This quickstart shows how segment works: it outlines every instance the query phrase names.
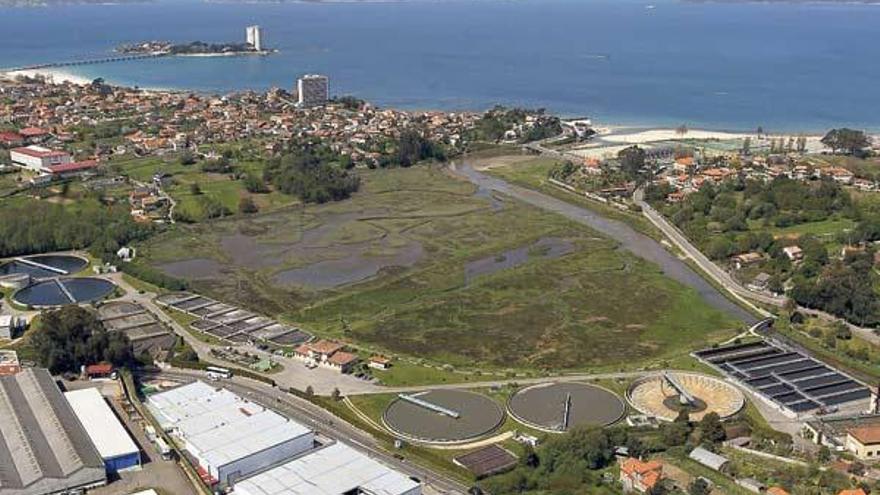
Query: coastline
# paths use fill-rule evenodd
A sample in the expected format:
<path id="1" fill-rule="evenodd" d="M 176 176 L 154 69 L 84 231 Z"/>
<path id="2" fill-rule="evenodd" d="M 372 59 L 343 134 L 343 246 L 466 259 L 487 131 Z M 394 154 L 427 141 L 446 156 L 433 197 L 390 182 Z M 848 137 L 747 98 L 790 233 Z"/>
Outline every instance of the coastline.
<path id="1" fill-rule="evenodd" d="M 91 79 L 55 68 L 44 68 L 42 69 L 11 71 L 0 72 L 0 77 L 11 80 L 21 76 L 33 78 L 41 77 L 56 83 L 69 82 L 78 85 L 87 85 L 93 83 Z"/>
<path id="2" fill-rule="evenodd" d="M 639 123 L 620 124 L 609 121 L 596 126 L 600 143 L 594 142 L 578 149 L 580 153 L 589 154 L 590 148 L 606 148 L 610 146 L 622 146 L 653 143 L 664 141 L 688 139 L 701 140 L 722 140 L 741 139 L 748 137 L 760 139 L 755 130 L 723 128 L 715 128 L 708 126 L 689 128 L 684 135 L 679 134 L 676 128 L 661 124 Z M 19 76 L 32 77 L 42 77 L 55 84 L 67 82 L 77 85 L 90 85 L 94 78 L 80 75 L 57 68 L 41 68 L 15 71 L 0 71 L 0 79 L 12 80 Z M 109 84 L 122 87 L 135 88 L 148 93 L 168 93 L 191 92 L 211 94 L 222 94 L 215 92 L 205 92 L 183 88 L 142 87 L 130 84 L 104 80 Z M 774 130 L 764 133 L 764 137 L 802 135 L 806 136 L 811 143 L 820 139 L 823 133 L 815 129 L 796 131 Z M 187 54 L 175 55 L 183 57 L 225 57 L 241 55 L 242 54 Z M 441 109 L 419 109 L 387 107 L 405 111 L 448 111 Z M 473 109 L 466 111 L 481 112 L 484 110 Z M 252 53 L 252 55 L 262 55 L 262 53 Z"/>

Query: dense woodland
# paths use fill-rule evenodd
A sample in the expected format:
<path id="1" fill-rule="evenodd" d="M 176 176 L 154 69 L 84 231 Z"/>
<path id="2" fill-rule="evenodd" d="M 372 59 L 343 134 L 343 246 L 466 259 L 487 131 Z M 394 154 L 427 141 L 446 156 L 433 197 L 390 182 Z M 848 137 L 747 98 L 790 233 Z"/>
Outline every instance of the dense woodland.
<path id="1" fill-rule="evenodd" d="M 106 206 L 94 199 L 86 199 L 73 206 L 66 206 L 39 201 L 29 200 L 16 204 L 9 204 L 0 209 L 0 257 L 12 256 L 75 249 L 89 249 L 100 256 L 109 253 L 115 253 L 118 248 L 133 241 L 146 238 L 153 230 L 152 226 L 139 224 L 133 221 L 126 206 Z"/>
<path id="2" fill-rule="evenodd" d="M 42 317 L 36 329 L 32 330 L 28 339 L 28 344 L 33 350 L 40 365 L 46 367 L 54 374 L 66 372 L 78 373 L 81 366 L 103 362 L 109 362 L 117 366 L 123 366 L 133 363 L 132 348 L 127 336 L 120 332 L 107 332 L 94 313 L 78 306 L 71 305 L 60 309 L 43 313 Z"/>
<path id="3" fill-rule="evenodd" d="M 508 108 L 501 106 L 497 106 L 484 114 L 476 123 L 475 129 L 471 130 L 468 136 L 469 140 L 480 141 L 499 142 L 504 138 L 507 131 L 525 123 L 528 116 L 537 117 L 537 122 L 520 135 L 518 140 L 523 143 L 541 140 L 559 135 L 562 131 L 561 123 L 558 118 L 546 114 L 544 109 L 530 110 L 519 108 Z"/>
<path id="4" fill-rule="evenodd" d="M 789 295 L 802 305 L 823 310 L 861 325 L 880 325 L 880 306 L 876 289 L 878 276 L 873 270 L 873 247 L 869 245 L 862 251 L 851 253 L 844 257 L 829 251 L 829 245 L 859 245 L 880 240 L 880 217 L 861 208 L 839 184 L 828 180 L 806 182 L 779 178 L 767 183 L 737 179 L 727 181 L 718 186 L 706 185 L 677 204 L 665 204 L 662 199 L 668 191 L 662 186 L 650 186 L 645 195 L 696 243 L 705 254 L 716 261 L 725 262 L 734 254 L 756 252 L 766 255 L 767 261 L 761 268 L 772 276 L 769 289 L 782 293 L 789 279 Z M 820 239 L 810 234 L 793 237 L 773 235 L 775 230 L 834 218 L 855 221 L 855 229 L 840 234 L 840 239 Z M 795 244 L 803 250 L 804 259 L 794 264 L 783 254 L 783 248 Z"/>
<path id="5" fill-rule="evenodd" d="M 314 143 L 303 143 L 303 144 L 291 146 L 289 152 L 279 158 L 274 158 L 267 161 L 264 171 L 264 179 L 275 186 L 281 192 L 299 197 L 304 202 L 321 203 L 346 199 L 360 187 L 360 178 L 350 170 L 350 161 L 332 152 L 327 146 Z"/>

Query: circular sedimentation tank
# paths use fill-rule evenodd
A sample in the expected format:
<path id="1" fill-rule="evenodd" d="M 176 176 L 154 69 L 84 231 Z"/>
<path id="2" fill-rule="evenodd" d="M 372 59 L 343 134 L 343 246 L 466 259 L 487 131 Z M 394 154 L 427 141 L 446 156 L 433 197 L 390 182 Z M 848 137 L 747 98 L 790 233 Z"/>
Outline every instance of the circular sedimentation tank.
<path id="1" fill-rule="evenodd" d="M 113 292 L 116 286 L 111 282 L 100 278 L 84 277 L 77 278 L 59 278 L 47 279 L 19 290 L 13 295 L 13 300 L 19 304 L 39 308 L 47 308 L 73 304 L 94 302 L 104 298 Z"/>
<path id="2" fill-rule="evenodd" d="M 69 275 L 82 271 L 88 264 L 88 260 L 79 256 L 67 254 L 53 254 L 49 255 L 38 255 L 23 257 L 11 260 L 0 266 L 0 276 L 18 274 L 26 274 L 36 279 L 43 279 Z"/>
<path id="3" fill-rule="evenodd" d="M 512 417 L 519 422 L 532 428 L 547 432 L 560 433 L 567 431 L 578 425 L 607 426 L 619 421 L 624 415 L 626 410 L 624 401 L 616 394 L 598 386 L 575 382 L 566 383 L 550 383 L 528 386 L 518 391 L 510 397 L 507 406 Z"/>
<path id="4" fill-rule="evenodd" d="M 460 390 L 449 390 L 436 389 L 423 392 L 399 396 L 386 409 L 383 415 L 383 423 L 393 434 L 408 440 L 421 443 L 447 444 L 464 443 L 489 435 L 503 424 L 505 417 L 504 409 L 491 398 L 478 393 Z"/>
<path id="5" fill-rule="evenodd" d="M 722 419 L 730 417 L 739 412 L 746 405 L 743 393 L 734 386 L 718 378 L 697 373 L 673 372 L 668 374 L 694 399 L 691 403 L 685 404 L 680 400 L 681 394 L 663 374 L 650 375 L 636 380 L 627 391 L 627 399 L 634 408 L 643 414 L 656 417 L 662 420 L 673 421 L 683 409 L 688 412 L 691 420 L 698 421 L 711 412 L 717 413 Z"/>

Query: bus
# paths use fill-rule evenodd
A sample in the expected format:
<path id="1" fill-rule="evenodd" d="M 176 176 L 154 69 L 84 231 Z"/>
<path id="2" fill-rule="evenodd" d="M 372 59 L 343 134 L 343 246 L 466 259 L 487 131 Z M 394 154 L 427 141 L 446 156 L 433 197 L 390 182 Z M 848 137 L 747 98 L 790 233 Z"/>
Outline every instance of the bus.
<path id="1" fill-rule="evenodd" d="M 214 380 L 224 379 L 228 379 L 232 377 L 232 372 L 228 369 L 219 367 L 211 366 L 206 367 L 206 372 L 209 379 Z"/>

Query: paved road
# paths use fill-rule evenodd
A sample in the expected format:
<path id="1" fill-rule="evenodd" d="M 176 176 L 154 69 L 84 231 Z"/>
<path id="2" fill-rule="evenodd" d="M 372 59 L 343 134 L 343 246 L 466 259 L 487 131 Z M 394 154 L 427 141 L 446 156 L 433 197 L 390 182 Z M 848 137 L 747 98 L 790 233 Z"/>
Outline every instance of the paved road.
<path id="1" fill-rule="evenodd" d="M 286 415 L 308 426 L 323 436 L 345 443 L 393 468 L 422 481 L 425 485 L 427 494 L 465 494 L 468 487 L 426 468 L 395 457 L 383 450 L 373 436 L 359 429 L 306 400 L 259 382 L 238 377 L 228 380 L 222 380 L 219 384 L 233 392 Z M 189 382 L 203 377 L 201 373 L 181 370 L 171 372 L 163 371 L 154 376 Z M 406 455 L 405 448 L 400 454 Z"/>
<path id="2" fill-rule="evenodd" d="M 670 253 L 658 242 L 622 222 L 606 218 L 589 209 L 566 202 L 536 191 L 511 184 L 501 179 L 486 175 L 465 164 L 453 164 L 450 168 L 455 175 L 466 179 L 478 186 L 508 195 L 537 207 L 560 214 L 572 220 L 590 227 L 619 242 L 623 248 L 637 256 L 658 265 L 665 275 L 697 291 L 708 304 L 749 325 L 757 321 L 756 317 L 730 300 L 684 262 Z"/>
<path id="3" fill-rule="evenodd" d="M 771 316 L 769 312 L 756 307 L 748 300 L 753 300 L 776 307 L 783 307 L 787 301 L 785 297 L 761 293 L 749 290 L 738 283 L 732 276 L 709 259 L 687 239 L 683 233 L 670 223 L 658 212 L 645 201 L 643 189 L 639 188 L 634 192 L 633 199 L 636 204 L 641 207 L 644 216 L 666 235 L 671 241 L 689 257 L 718 284 L 760 313 L 766 317 Z"/>

